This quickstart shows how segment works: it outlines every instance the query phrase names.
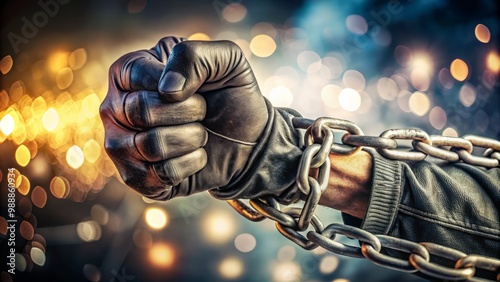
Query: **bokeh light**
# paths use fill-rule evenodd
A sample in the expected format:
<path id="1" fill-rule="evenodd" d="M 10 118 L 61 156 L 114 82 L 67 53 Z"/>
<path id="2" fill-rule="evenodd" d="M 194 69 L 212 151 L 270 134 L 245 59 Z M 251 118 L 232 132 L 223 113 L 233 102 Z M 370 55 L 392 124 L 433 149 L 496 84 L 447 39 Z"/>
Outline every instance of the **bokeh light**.
<path id="1" fill-rule="evenodd" d="M 63 177 L 56 176 L 51 180 L 50 185 L 50 190 L 53 196 L 59 199 L 68 197 L 69 192 L 69 187 L 67 184 L 67 180 Z"/>
<path id="2" fill-rule="evenodd" d="M 219 263 L 218 270 L 221 276 L 227 279 L 235 279 L 239 277 L 243 274 L 244 270 L 244 265 L 242 261 L 238 258 L 236 257 L 228 257 L 224 259 Z"/>
<path id="3" fill-rule="evenodd" d="M 475 102 L 476 98 L 476 91 L 472 85 L 468 83 L 465 83 L 461 88 L 459 92 L 459 99 L 462 104 L 466 107 L 470 107 Z"/>
<path id="4" fill-rule="evenodd" d="M 84 161 L 84 154 L 81 148 L 76 145 L 73 145 L 73 146 L 69 148 L 66 154 L 66 160 L 69 166 L 73 168 L 73 169 L 77 169 L 83 165 Z"/>
<path id="5" fill-rule="evenodd" d="M 14 131 L 15 127 L 15 121 L 11 114 L 6 114 L 0 121 L 0 129 L 4 135 L 8 136 L 9 135 Z"/>
<path id="6" fill-rule="evenodd" d="M 26 195 L 29 193 L 31 185 L 30 180 L 24 175 L 18 175 L 16 179 L 16 183 L 17 191 L 22 195 Z"/>
<path id="7" fill-rule="evenodd" d="M 23 220 L 20 225 L 19 230 L 19 232 L 24 239 L 26 240 L 30 240 L 33 238 L 34 232 L 34 227 L 27 221 Z"/>
<path id="8" fill-rule="evenodd" d="M 260 34 L 252 38 L 250 42 L 250 49 L 254 55 L 258 56 L 259 57 L 268 57 L 272 55 L 275 51 L 277 46 L 276 45 L 275 41 L 268 35 L 264 34 Z"/>
<path id="9" fill-rule="evenodd" d="M 398 97 L 399 91 L 398 86 L 395 81 L 391 79 L 386 77 L 383 77 L 378 80 L 377 85 L 377 90 L 379 94 L 383 99 L 388 100 L 393 100 Z"/>
<path id="10" fill-rule="evenodd" d="M 148 254 L 149 260 L 152 264 L 152 265 L 163 268 L 167 268 L 171 267 L 174 263 L 175 259 L 175 253 L 172 247 L 171 246 L 164 243 L 156 243 L 149 249 Z"/>
<path id="11" fill-rule="evenodd" d="M 295 262 L 289 261 L 291 262 L 283 262 L 275 263 L 277 264 L 272 267 L 272 273 L 273 281 L 289 282 L 300 281 L 301 281 L 302 273 L 300 266 Z"/>
<path id="12" fill-rule="evenodd" d="M 57 111 L 53 108 L 48 108 L 43 115 L 42 119 L 42 123 L 44 127 L 47 131 L 51 132 L 55 129 L 56 129 L 59 124 L 59 115 Z"/>
<path id="13" fill-rule="evenodd" d="M 289 245 L 286 245 L 282 247 L 278 250 L 277 257 L 278 260 L 283 262 L 290 261 L 294 260 L 294 259 L 296 255 L 296 249 L 293 247 Z"/>
<path id="14" fill-rule="evenodd" d="M 333 255 L 327 255 L 323 257 L 322 256 L 319 267 L 320 272 L 324 274 L 328 274 L 334 272 L 337 268 L 339 264 L 339 260 L 337 256 Z"/>
<path id="15" fill-rule="evenodd" d="M 95 266 L 91 264 L 85 264 L 83 267 L 83 273 L 86 279 L 90 281 L 95 282 L 101 281 L 101 271 Z"/>
<path id="16" fill-rule="evenodd" d="M 478 24 L 475 28 L 475 35 L 478 41 L 482 42 L 483 43 L 488 43 L 490 40 L 490 30 L 486 26 L 482 24 Z"/>
<path id="17" fill-rule="evenodd" d="M 361 104 L 361 99 L 360 95 L 356 90 L 349 88 L 344 88 L 339 94 L 339 103 L 340 105 L 344 110 L 352 112 L 358 110 Z"/>
<path id="18" fill-rule="evenodd" d="M 290 107 L 293 101 L 293 95 L 289 89 L 287 87 L 283 86 L 277 86 L 272 89 L 271 90 L 268 96 L 269 99 L 273 105 L 273 106 L 278 107 Z"/>
<path id="19" fill-rule="evenodd" d="M 500 59 L 499 55 L 495 51 L 491 51 L 487 56 L 487 67 L 492 71 L 496 73 L 499 73 L 500 69 Z"/>
<path id="20" fill-rule="evenodd" d="M 47 202 L 47 194 L 45 190 L 41 187 L 40 186 L 36 186 L 33 190 L 31 194 L 31 200 L 33 204 L 34 205 L 39 208 L 43 208 Z"/>
<path id="21" fill-rule="evenodd" d="M 247 10 L 242 4 L 238 3 L 230 3 L 224 8 L 222 13 L 225 20 L 229 22 L 235 23 L 240 21 L 244 19 L 247 13 Z"/>
<path id="22" fill-rule="evenodd" d="M 358 35 L 362 35 L 366 33 L 368 30 L 368 24 L 365 18 L 359 15 L 349 15 L 346 19 L 346 26 L 349 31 L 353 33 Z"/>
<path id="23" fill-rule="evenodd" d="M 428 97 L 425 93 L 419 92 L 417 91 L 410 96 L 409 101 L 409 107 L 411 111 L 415 114 L 419 116 L 424 116 L 429 110 L 430 106 L 430 102 Z"/>
<path id="24" fill-rule="evenodd" d="M 83 67 L 85 64 L 87 60 L 87 54 L 85 49 L 83 48 L 79 48 L 70 53 L 68 60 L 68 63 L 69 67 L 73 70 L 77 70 Z"/>
<path id="25" fill-rule="evenodd" d="M 96 241 L 100 239 L 101 235 L 101 228 L 99 224 L 94 221 L 90 220 L 92 221 L 86 221 L 78 223 L 76 230 L 78 237 L 82 240 L 86 242 Z"/>
<path id="26" fill-rule="evenodd" d="M 431 73 L 433 68 L 433 64 L 431 59 L 428 54 L 422 53 L 413 54 L 409 62 L 410 67 L 414 70 L 418 70 L 427 73 Z"/>
<path id="27" fill-rule="evenodd" d="M 444 130 L 443 131 L 442 136 L 454 137 L 458 137 L 458 133 L 454 128 L 450 127 L 449 127 Z"/>
<path id="28" fill-rule="evenodd" d="M 96 204 L 92 206 L 91 211 L 91 215 L 92 219 L 101 225 L 104 225 L 108 223 L 109 219 L 109 213 L 105 207 L 99 204 Z"/>
<path id="29" fill-rule="evenodd" d="M 359 92 L 363 91 L 365 87 L 365 79 L 363 75 L 363 74 L 358 71 L 354 70 L 347 70 L 344 74 L 342 80 L 344 84 L 345 87 L 354 89 L 355 90 Z"/>
<path id="30" fill-rule="evenodd" d="M 451 75 L 458 81 L 463 81 L 468 77 L 469 73 L 468 67 L 466 63 L 462 60 L 460 59 L 456 59 L 451 63 L 450 68 Z"/>
<path id="31" fill-rule="evenodd" d="M 210 40 L 210 36 L 205 33 L 198 32 L 193 34 L 192 33 L 189 37 L 188 35 L 188 40 L 195 40 L 206 41 Z"/>
<path id="32" fill-rule="evenodd" d="M 297 63 L 300 68 L 306 72 L 311 73 L 318 72 L 321 68 L 322 64 L 320 56 L 316 53 L 312 51 L 302 51 L 297 57 Z"/>
<path id="33" fill-rule="evenodd" d="M 230 214 L 220 211 L 217 210 L 208 212 L 204 217 L 203 222 L 203 234 L 206 240 L 211 243 L 217 244 L 221 244 L 228 241 L 232 237 L 236 230 L 234 219 Z"/>
<path id="34" fill-rule="evenodd" d="M 47 59 L 46 64 L 49 70 L 55 73 L 56 73 L 60 70 L 68 65 L 68 53 L 64 51 L 58 51 L 56 52 L 55 52 Z"/>
<path id="35" fill-rule="evenodd" d="M 16 161 L 19 165 L 23 167 L 27 166 L 30 161 L 31 157 L 31 154 L 29 150 L 25 145 L 20 145 L 16 150 L 15 155 Z"/>
<path id="36" fill-rule="evenodd" d="M 441 108 L 441 107 L 437 106 L 433 108 L 432 108 L 429 114 L 429 121 L 433 127 L 439 130 L 443 128 L 446 124 L 447 120 L 447 116 L 445 111 Z"/>
<path id="37" fill-rule="evenodd" d="M 145 213 L 145 219 L 147 223 L 151 228 L 156 229 L 163 229 L 167 224 L 168 220 L 166 212 L 163 209 L 159 208 L 151 207 L 153 208 L 148 208 Z"/>
<path id="38" fill-rule="evenodd" d="M 245 233 L 238 235 L 235 239 L 234 243 L 236 248 L 237 249 L 241 252 L 246 253 L 252 251 L 256 246 L 256 240 L 254 236 L 250 234 L 246 233 Z"/>
<path id="39" fill-rule="evenodd" d="M 339 97 L 340 93 L 342 90 L 342 88 L 336 85 L 332 84 L 326 84 L 321 90 L 321 97 L 324 103 L 328 106 L 332 108 L 336 108 L 340 107 L 339 101 Z"/>
<path id="40" fill-rule="evenodd" d="M 11 56 L 9 55 L 5 55 L 0 61 L 0 72 L 5 75 L 6 74 L 10 71 L 13 65 L 13 60 Z"/>
<path id="41" fill-rule="evenodd" d="M 135 280 L 202 281 L 236 280 L 241 281 L 364 281 L 369 273 L 374 280 L 420 281 L 418 277 L 395 272 L 334 254 L 319 247 L 307 253 L 277 233 L 271 219 L 258 224 L 245 221 L 216 199 L 193 196 L 164 203 L 145 198 L 126 187 L 104 148 L 105 133 L 98 109 L 108 90 L 108 69 L 121 55 L 136 50 L 149 50 L 162 36 L 175 35 L 194 40 L 230 40 L 239 46 L 248 60 L 262 92 L 274 106 L 291 107 L 307 118 L 327 116 L 353 121 L 374 136 L 389 128 L 421 128 L 430 134 L 457 136 L 471 133 L 495 138 L 500 133 L 498 101 L 498 77 L 499 71 L 497 2 L 486 9 L 469 9 L 467 5 L 444 5 L 432 3 L 402 2 L 402 13 L 387 14 L 389 5 L 375 1 L 290 1 L 283 3 L 268 0 L 264 6 L 254 1 L 179 1 L 166 4 L 161 1 L 129 0 L 103 5 L 93 0 L 60 4 L 57 16 L 50 16 L 50 24 L 38 28 L 37 35 L 14 51 L 8 39 L 0 56 L 0 182 L 6 183 L 6 168 L 15 167 L 17 235 L 16 247 L 16 270 L 27 281 L 50 281 L 56 275 L 72 280 L 102 281 L 111 279 L 110 275 L 126 273 L 135 276 Z M 22 31 L 24 22 L 15 17 L 4 17 L 11 32 Z M 0 217 L 0 237 L 8 234 L 6 217 Z M 327 224 L 342 220 L 328 210 L 324 216 Z M 463 16 L 434 19 L 427 15 L 444 13 Z M 26 11 L 42 11 L 35 1 L 26 5 Z M 0 273 L 0 281 L 13 281 L 13 277 L 4 271 Z M 487 7 L 482 1 L 472 5 Z M 5 14 L 11 15 L 7 2 Z M 68 33 L 68 21 L 73 23 Z M 322 209 L 318 213 L 323 220 Z"/>
<path id="42" fill-rule="evenodd" d="M 72 69 L 68 67 L 64 67 L 57 73 L 56 82 L 57 86 L 61 89 L 65 89 L 69 87 L 72 84 L 73 80 L 73 73 Z"/>

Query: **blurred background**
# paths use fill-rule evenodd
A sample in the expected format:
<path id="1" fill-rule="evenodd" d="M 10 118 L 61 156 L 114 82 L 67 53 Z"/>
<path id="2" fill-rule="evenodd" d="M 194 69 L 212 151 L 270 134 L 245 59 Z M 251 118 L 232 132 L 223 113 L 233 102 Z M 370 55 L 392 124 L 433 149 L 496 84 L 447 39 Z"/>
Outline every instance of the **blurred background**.
<path id="1" fill-rule="evenodd" d="M 0 235 L 2 249 L 0 281 L 409 281 L 423 281 L 418 277 L 381 268 L 368 261 L 337 256 L 320 249 L 306 252 L 279 234 L 269 219 L 259 223 L 248 222 L 224 202 L 216 201 L 206 193 L 162 203 L 148 201 L 124 185 L 103 149 L 103 128 L 97 110 L 107 91 L 107 70 L 112 62 L 129 51 L 151 48 L 162 36 L 173 35 L 203 40 L 228 39 L 240 45 L 254 69 L 263 93 L 275 105 L 295 108 L 306 117 L 330 116 L 354 121 L 369 135 L 378 135 L 387 128 L 417 127 L 436 135 L 459 136 L 471 133 L 493 138 L 500 138 L 500 100 L 498 92 L 500 63 L 498 51 L 498 0 L 461 1 L 401 0 L 382 1 L 216 0 L 155 1 L 151 0 L 88 1 L 68 0 L 2 0 L 1 20 L 0 155 L 1 202 Z M 6 267 L 7 241 L 7 178 L 16 178 L 16 275 L 9 274 Z M 338 212 L 321 208 L 318 215 L 326 223 L 341 222 Z M 15 176 L 8 176 L 8 168 L 16 168 Z"/>

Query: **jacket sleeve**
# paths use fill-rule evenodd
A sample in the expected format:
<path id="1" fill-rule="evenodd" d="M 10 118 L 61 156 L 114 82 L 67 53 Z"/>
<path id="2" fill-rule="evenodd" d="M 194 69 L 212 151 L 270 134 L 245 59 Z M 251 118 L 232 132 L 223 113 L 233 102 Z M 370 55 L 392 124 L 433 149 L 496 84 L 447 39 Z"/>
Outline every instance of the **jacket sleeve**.
<path id="1" fill-rule="evenodd" d="M 375 234 L 384 234 L 417 242 L 433 242 L 459 250 L 467 254 L 477 254 L 496 258 L 500 258 L 500 167 L 488 169 L 461 163 L 450 163 L 436 164 L 428 161 L 408 162 L 389 160 L 377 155 L 374 151 L 369 151 L 373 157 L 373 176 L 371 197 L 367 214 L 362 222 L 357 222 L 347 215 L 343 215 L 345 223 L 359 226 L 364 229 Z"/>

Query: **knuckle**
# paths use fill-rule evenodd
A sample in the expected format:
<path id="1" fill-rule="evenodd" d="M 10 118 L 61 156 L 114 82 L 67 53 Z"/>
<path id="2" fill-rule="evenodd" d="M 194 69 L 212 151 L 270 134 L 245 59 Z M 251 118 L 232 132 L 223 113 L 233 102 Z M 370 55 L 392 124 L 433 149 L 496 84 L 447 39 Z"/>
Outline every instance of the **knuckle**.
<path id="1" fill-rule="evenodd" d="M 198 141 L 196 145 L 200 145 L 201 146 L 205 145 L 208 139 L 208 133 L 204 126 L 200 123 L 193 123 L 192 127 L 193 132 L 193 136 L 199 137 L 197 138 L 197 142 Z"/>
<path id="2" fill-rule="evenodd" d="M 125 103 L 125 114 L 128 120 L 132 125 L 139 126 L 149 126 L 151 123 L 150 111 L 148 103 L 148 99 L 145 92 L 141 91 L 138 95 L 127 95 Z"/>
<path id="3" fill-rule="evenodd" d="M 163 182 L 168 185 L 174 186 L 181 182 L 180 176 L 177 167 L 173 161 L 165 161 L 164 163 L 160 164 L 155 164 L 155 169 L 158 175 Z"/>

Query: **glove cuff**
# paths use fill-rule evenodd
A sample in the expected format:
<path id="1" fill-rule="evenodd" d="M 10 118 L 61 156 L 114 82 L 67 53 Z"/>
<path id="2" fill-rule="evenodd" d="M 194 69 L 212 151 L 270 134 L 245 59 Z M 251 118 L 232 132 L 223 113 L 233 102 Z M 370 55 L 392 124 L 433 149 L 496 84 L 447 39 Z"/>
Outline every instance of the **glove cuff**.
<path id="1" fill-rule="evenodd" d="M 260 139 L 253 149 L 251 154 L 243 170 L 236 179 L 233 179 L 227 186 L 210 190 L 211 195 L 220 199 L 227 199 L 246 198 L 251 199 L 269 195 L 276 196 L 278 201 L 286 204 L 295 202 L 300 198 L 300 193 L 295 183 L 298 167 L 303 151 L 301 147 L 302 141 L 301 134 L 292 124 L 292 117 L 300 117 L 300 114 L 293 110 L 289 109 L 275 109 L 268 100 L 264 98 L 265 99 L 269 117 Z"/>

